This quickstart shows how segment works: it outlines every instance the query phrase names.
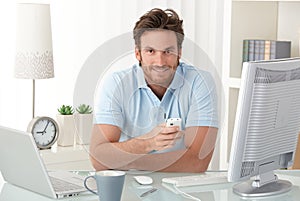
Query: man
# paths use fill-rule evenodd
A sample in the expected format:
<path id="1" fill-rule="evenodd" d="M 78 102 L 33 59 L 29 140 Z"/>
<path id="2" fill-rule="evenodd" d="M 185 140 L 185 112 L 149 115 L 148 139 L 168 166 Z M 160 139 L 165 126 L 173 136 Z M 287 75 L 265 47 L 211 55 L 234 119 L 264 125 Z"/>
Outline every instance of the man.
<path id="1" fill-rule="evenodd" d="M 95 107 L 95 123 L 91 139 L 90 150 L 91 162 L 96 170 L 109 169 L 121 169 L 125 170 L 132 169 L 155 171 L 191 172 L 201 172 L 206 171 L 211 159 L 216 139 L 218 123 L 217 116 L 217 100 L 215 86 L 210 74 L 180 62 L 184 34 L 182 26 L 182 22 L 175 11 L 168 9 L 164 11 L 156 8 L 143 15 L 134 27 L 135 55 L 139 63 L 131 68 L 107 76 L 96 92 Z M 166 127 L 165 118 L 182 118 L 181 132 L 178 126 Z"/>

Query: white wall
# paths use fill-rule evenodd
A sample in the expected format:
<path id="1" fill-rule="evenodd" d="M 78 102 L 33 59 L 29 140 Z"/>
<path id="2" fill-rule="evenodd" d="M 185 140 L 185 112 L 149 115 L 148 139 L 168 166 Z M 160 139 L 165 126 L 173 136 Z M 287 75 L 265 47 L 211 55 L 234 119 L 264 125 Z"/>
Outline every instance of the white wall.
<path id="1" fill-rule="evenodd" d="M 278 40 L 290 40 L 292 44 L 291 55 L 293 57 L 299 57 L 300 53 L 300 46 L 299 41 L 300 43 L 300 11 L 299 13 L 300 7 L 300 2 L 279 2 L 278 19 L 278 35 L 277 33 Z"/>
<path id="2" fill-rule="evenodd" d="M 31 107 L 32 81 L 13 78 L 14 57 L 15 47 L 15 20 L 16 12 L 15 10 L 17 2 L 35 2 L 50 3 L 51 7 L 52 32 L 55 70 L 55 77 L 51 79 L 41 80 L 36 80 L 36 116 L 45 115 L 54 117 L 57 112 L 57 108 L 62 104 L 68 104 L 72 105 L 73 92 L 74 84 L 81 67 L 89 55 L 98 47 L 107 40 L 124 33 L 130 32 L 138 18 L 147 11 L 154 7 L 159 7 L 164 8 L 171 7 L 178 11 L 184 20 L 184 26 L 187 37 L 196 42 L 217 61 L 216 53 L 220 54 L 217 50 L 216 43 L 221 37 L 217 38 L 216 25 L 218 16 L 217 12 L 220 6 L 216 6 L 216 1 L 201 0 L 201 1 L 191 0 L 187 2 L 178 0 L 167 1 L 161 0 L 129 0 L 125 1 L 119 0 L 115 0 L 113 4 L 109 1 L 87 0 L 63 0 L 59 1 L 51 0 L 29 1 L 19 0 L 17 1 L 5 0 L 1 1 L 0 14 L 0 20 L 2 27 L 0 41 L 1 42 L 0 49 L 1 56 L 0 67 L 0 124 L 14 127 L 24 129 L 31 118 Z"/>

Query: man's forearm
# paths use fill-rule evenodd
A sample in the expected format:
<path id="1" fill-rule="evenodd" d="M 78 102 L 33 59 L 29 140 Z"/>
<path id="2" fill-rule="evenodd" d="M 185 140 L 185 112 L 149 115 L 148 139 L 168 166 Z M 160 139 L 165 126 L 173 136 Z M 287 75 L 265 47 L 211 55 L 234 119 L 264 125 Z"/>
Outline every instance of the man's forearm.
<path id="1" fill-rule="evenodd" d="M 173 146 L 174 142 L 179 139 L 182 135 L 182 133 L 178 133 L 178 127 L 172 127 L 166 128 L 163 126 L 158 126 L 153 129 L 148 133 L 138 137 L 128 140 L 121 142 L 119 142 L 120 131 L 117 127 L 109 125 L 97 125 L 94 126 L 90 148 L 91 161 L 96 169 L 121 168 L 126 168 L 134 161 L 146 155 L 153 150 L 162 150 L 167 149 Z"/>
<path id="2" fill-rule="evenodd" d="M 135 169 L 151 171 L 156 171 L 179 172 L 201 172 L 206 171 L 211 158 L 212 153 L 203 159 L 199 159 L 199 155 L 188 150 L 180 150 L 171 152 L 155 154 L 134 154 L 126 152 L 118 147 L 108 143 L 104 144 L 97 148 L 94 158 L 102 165 L 104 169 L 122 169 L 124 170 Z"/>
<path id="3" fill-rule="evenodd" d="M 176 151 L 169 152 L 158 154 L 149 154 L 139 158 L 131 162 L 128 168 L 148 170 L 156 171 L 179 172 L 201 172 L 206 171 L 211 160 L 215 145 L 218 129 L 211 127 L 188 127 L 185 132 L 185 149 Z"/>
<path id="4" fill-rule="evenodd" d="M 125 169 L 135 169 L 153 171 L 177 172 L 202 172 L 206 171 L 212 156 L 212 152 L 204 158 L 200 159 L 198 153 L 194 153 L 190 150 L 186 149 L 187 150 L 181 150 L 163 153 L 157 154 L 148 154 L 140 157 L 130 163 Z"/>
<path id="5" fill-rule="evenodd" d="M 165 153 L 149 154 L 150 150 L 159 150 L 160 148 L 167 149 L 170 142 L 166 143 L 164 142 L 173 134 L 145 135 L 141 137 L 135 138 L 122 142 L 117 142 L 118 138 L 112 136 L 118 136 L 116 135 L 111 135 L 107 137 L 98 132 L 93 133 L 93 135 L 90 147 L 90 154 L 92 163 L 96 170 L 105 169 L 122 169 L 126 170 L 131 169 L 147 170 L 152 171 L 163 171 L 186 172 L 202 172 L 206 170 L 211 159 L 216 137 L 217 129 L 206 127 L 191 127 L 186 130 L 185 139 L 185 149 Z M 115 127 L 103 126 L 102 131 L 112 130 Z M 170 138 L 174 142 L 174 136 Z M 154 139 L 150 137 L 154 135 Z"/>
<path id="6" fill-rule="evenodd" d="M 129 164 L 138 159 L 141 157 L 145 156 L 148 151 L 147 148 L 147 142 L 144 140 L 135 138 L 124 142 L 107 143 L 103 143 L 96 146 L 90 148 L 90 156 L 93 160 L 92 161 L 94 165 L 94 166 L 98 167 L 102 169 L 121 169 L 125 168 Z M 95 163 L 99 163 L 97 164 L 95 165 Z"/>
<path id="7" fill-rule="evenodd" d="M 98 146 L 95 150 L 91 151 L 90 155 L 93 159 L 93 164 L 96 170 L 107 169 L 122 169 L 124 170 L 135 169 L 153 171 L 157 171 L 165 169 L 168 169 L 170 165 L 177 161 L 185 152 L 185 150 L 183 150 L 172 152 L 157 154 L 135 154 L 127 152 L 121 149 L 120 144 L 116 143 L 105 143 Z"/>

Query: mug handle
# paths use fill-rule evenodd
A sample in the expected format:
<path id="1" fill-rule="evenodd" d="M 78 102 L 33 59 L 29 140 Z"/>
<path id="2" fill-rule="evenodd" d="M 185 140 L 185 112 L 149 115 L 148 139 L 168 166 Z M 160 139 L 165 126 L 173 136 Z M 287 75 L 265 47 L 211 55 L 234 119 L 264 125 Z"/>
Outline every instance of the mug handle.
<path id="1" fill-rule="evenodd" d="M 86 177 L 84 181 L 84 186 L 87 190 L 96 195 L 98 195 L 97 192 L 94 191 L 87 186 L 87 180 L 90 178 L 94 178 L 95 179 L 93 175 L 89 175 L 91 176 Z"/>

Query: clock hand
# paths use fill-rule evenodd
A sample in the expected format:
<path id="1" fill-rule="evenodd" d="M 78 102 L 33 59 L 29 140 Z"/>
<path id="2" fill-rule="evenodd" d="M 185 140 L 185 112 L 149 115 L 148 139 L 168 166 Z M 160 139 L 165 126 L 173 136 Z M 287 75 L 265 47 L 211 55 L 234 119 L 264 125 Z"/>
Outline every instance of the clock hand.
<path id="1" fill-rule="evenodd" d="M 48 120 L 43 132 L 46 133 L 46 128 L 47 128 L 49 124 L 49 120 Z"/>
<path id="2" fill-rule="evenodd" d="M 38 131 L 35 133 L 43 135 L 47 132 L 45 131 Z"/>
<path id="3" fill-rule="evenodd" d="M 44 135 L 46 132 L 46 130 L 49 124 L 49 120 L 48 120 L 46 125 L 43 131 L 36 132 L 36 133 Z"/>

